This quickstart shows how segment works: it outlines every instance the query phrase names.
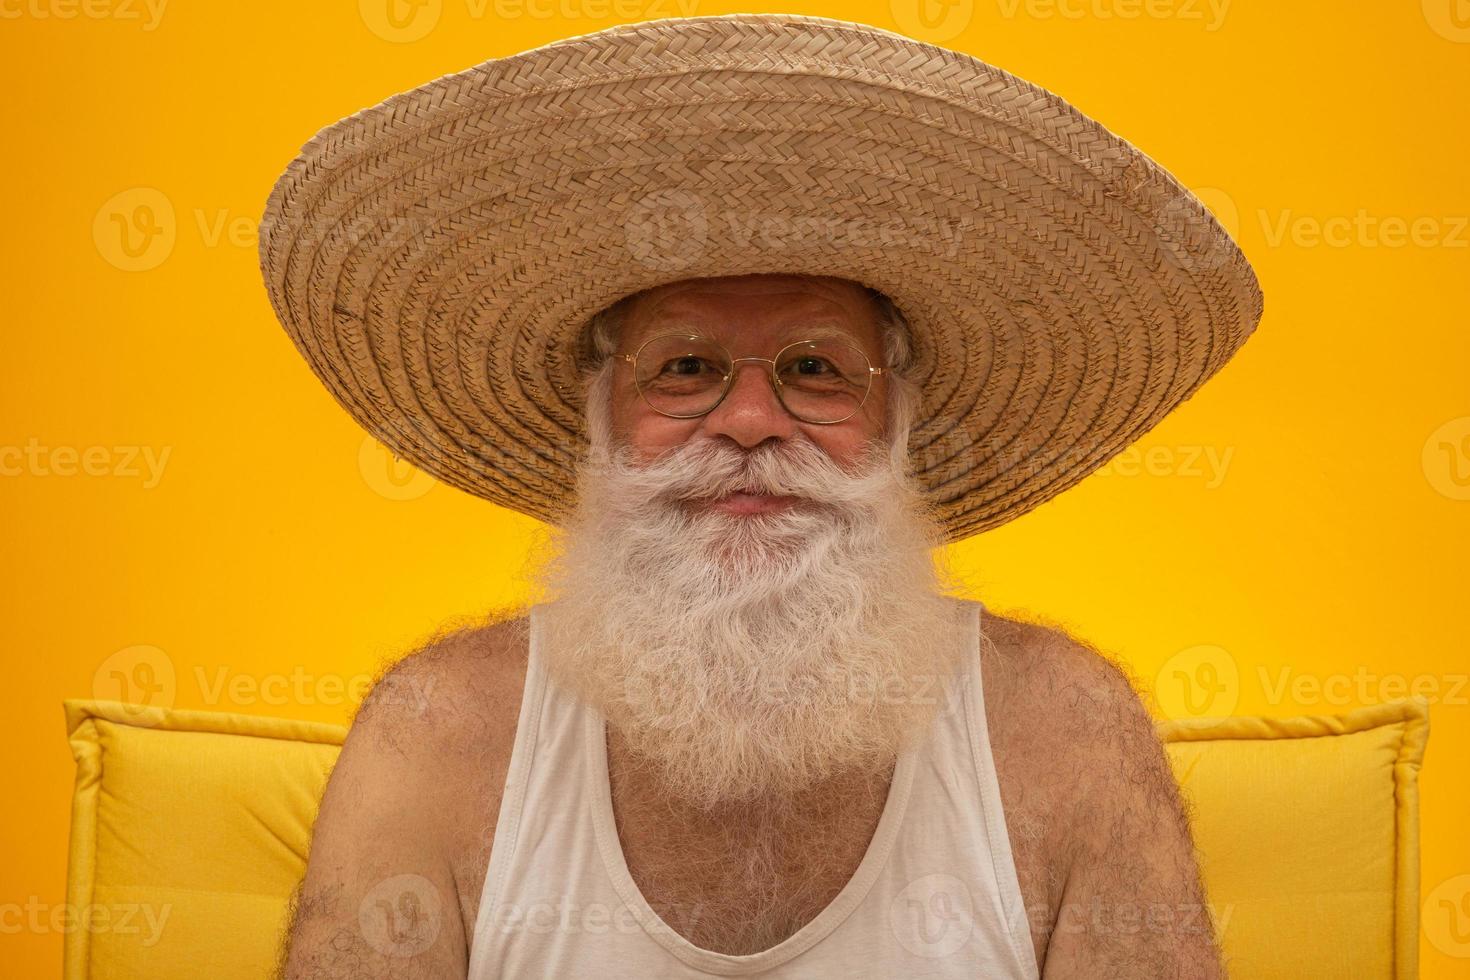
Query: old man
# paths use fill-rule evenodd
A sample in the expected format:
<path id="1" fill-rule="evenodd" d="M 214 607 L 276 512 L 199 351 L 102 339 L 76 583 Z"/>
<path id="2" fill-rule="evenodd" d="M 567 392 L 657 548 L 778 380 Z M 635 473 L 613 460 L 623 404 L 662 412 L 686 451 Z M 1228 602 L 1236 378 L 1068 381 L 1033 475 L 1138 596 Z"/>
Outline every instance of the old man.
<path id="1" fill-rule="evenodd" d="M 399 453 L 460 488 L 547 520 L 548 539 L 531 564 L 531 604 L 439 637 L 389 670 L 360 709 L 324 795 L 281 966 L 284 977 L 1224 977 L 1181 797 L 1144 706 L 1123 669 L 1063 631 L 995 614 L 959 592 L 941 546 L 1015 517 L 1082 478 L 1191 393 L 1241 344 L 1261 312 L 1253 275 L 1225 234 L 1152 163 L 1060 102 L 989 66 L 872 28 L 793 15 L 732 15 L 625 26 L 555 44 L 445 78 L 323 131 L 283 179 L 269 205 L 261 255 L 278 315 L 340 403 Z M 835 214 L 902 213 L 911 204 L 969 231 L 963 248 L 895 249 L 865 237 L 823 238 L 782 256 L 721 220 L 771 208 Z M 692 269 L 673 271 L 679 248 L 647 252 L 649 195 L 675 210 Z M 1056 118 L 1088 135 L 1058 142 Z"/>

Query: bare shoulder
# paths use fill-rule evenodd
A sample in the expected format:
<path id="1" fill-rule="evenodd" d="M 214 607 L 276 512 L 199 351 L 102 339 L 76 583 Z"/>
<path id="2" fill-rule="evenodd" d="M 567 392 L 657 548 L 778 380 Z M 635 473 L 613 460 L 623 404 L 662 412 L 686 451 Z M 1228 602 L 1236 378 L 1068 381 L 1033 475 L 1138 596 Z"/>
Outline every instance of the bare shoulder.
<path id="1" fill-rule="evenodd" d="M 1015 864 L 1039 960 L 1043 958 L 1053 920 L 1061 903 L 1077 833 L 1071 817 L 1076 810 L 1079 773 L 1096 769 L 1098 758 L 1112 751 L 1111 715 L 1143 712 L 1125 672 L 1113 661 L 1056 625 L 987 611 L 983 614 L 980 652 L 987 725 Z"/>
<path id="2" fill-rule="evenodd" d="M 422 799 L 431 800 L 447 815 L 445 849 L 460 876 L 487 852 L 515 739 L 529 651 L 529 624 L 527 616 L 513 614 L 443 631 L 383 671 L 359 711 L 352 728 L 363 728 L 379 752 L 410 756 Z"/>
<path id="3" fill-rule="evenodd" d="M 1125 666 L 1058 626 L 1030 619 L 987 614 L 981 647 L 987 709 L 1002 796 L 1043 976 L 1223 976 L 1194 852 L 1188 814 L 1139 684 Z M 1160 929 L 1123 928 L 1141 917 L 1168 924 Z"/>
<path id="4" fill-rule="evenodd" d="M 436 750 L 477 745 L 504 729 L 507 723 L 513 733 L 528 654 L 528 618 L 512 614 L 444 630 L 380 671 L 353 720 L 353 728 L 364 727 L 371 730 L 378 745 L 399 751 L 410 751 L 410 742 Z"/>
<path id="5" fill-rule="evenodd" d="M 1042 621 L 987 614 L 981 648 L 987 712 L 998 770 L 1027 785 L 1030 799 L 1050 812 L 1049 846 L 1071 848 L 1107 797 L 1147 789 L 1163 807 L 1177 790 L 1169 773 L 1156 727 L 1138 682 L 1124 665 L 1062 628 Z"/>
<path id="6" fill-rule="evenodd" d="M 1111 733 L 1121 721 L 1136 727 L 1140 722 L 1153 729 L 1138 683 L 1124 665 L 1055 624 L 1036 619 L 987 613 L 983 619 L 981 653 L 986 689 L 986 711 L 992 715 L 992 726 L 1007 734 L 1025 734 L 1066 738 L 1074 749 Z"/>
<path id="7" fill-rule="evenodd" d="M 416 968 L 401 976 L 463 975 L 499 798 L 514 741 L 526 664 L 526 619 L 514 615 L 442 631 L 381 671 L 358 710 L 329 779 L 314 823 L 306 873 L 290 906 L 292 924 L 281 960 L 281 976 L 324 978 L 387 974 L 409 954 Z M 387 887 L 413 890 L 416 901 L 445 911 L 421 950 L 396 918 L 380 929 L 363 926 L 358 910 L 377 907 L 378 892 Z"/>

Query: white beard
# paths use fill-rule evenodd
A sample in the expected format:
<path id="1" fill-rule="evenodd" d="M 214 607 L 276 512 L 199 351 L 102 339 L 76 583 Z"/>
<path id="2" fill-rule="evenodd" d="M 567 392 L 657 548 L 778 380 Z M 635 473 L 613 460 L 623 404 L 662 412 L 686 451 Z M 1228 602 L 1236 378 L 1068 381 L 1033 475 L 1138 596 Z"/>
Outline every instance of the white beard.
<path id="1" fill-rule="evenodd" d="M 596 420 L 590 456 L 578 473 L 578 504 L 536 579 L 554 601 L 545 606 L 540 655 L 554 678 L 596 709 L 678 798 L 698 806 L 785 799 L 832 777 L 878 775 L 927 728 L 943 705 L 960 658 L 970 652 L 964 605 L 944 593 L 931 552 L 940 542 L 939 529 L 905 470 L 903 453 L 875 442 L 854 475 L 804 437 L 746 452 L 729 442 L 697 438 L 648 465 L 635 465 L 628 447 L 607 447 L 605 419 Z M 741 487 L 804 497 L 809 507 L 745 516 L 690 506 L 687 498 L 717 496 Z"/>

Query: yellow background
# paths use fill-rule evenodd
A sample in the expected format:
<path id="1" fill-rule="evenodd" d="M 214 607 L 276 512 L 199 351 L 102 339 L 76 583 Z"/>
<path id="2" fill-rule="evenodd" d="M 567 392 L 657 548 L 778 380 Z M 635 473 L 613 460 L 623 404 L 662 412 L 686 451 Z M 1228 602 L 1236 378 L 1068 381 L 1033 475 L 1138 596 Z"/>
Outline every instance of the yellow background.
<path id="1" fill-rule="evenodd" d="M 657 16 L 771 8 L 852 18 L 963 49 L 1056 92 L 1158 160 L 1214 209 L 1256 265 L 1267 301 L 1260 330 L 1216 379 L 1114 464 L 1030 515 L 951 549 L 972 593 L 999 611 L 1026 610 L 1061 624 L 1127 663 L 1162 714 L 1327 714 L 1413 692 L 1431 700 L 1431 732 L 1423 779 L 1423 977 L 1470 977 L 1470 663 L 1464 631 L 1470 516 L 1470 243 L 1469 10 L 1463 0 L 1261 3 L 1196 0 L 960 0 L 919 11 L 911 1 L 730 6 L 698 0 L 434 0 L 389 12 L 385 0 L 241 4 L 105 0 L 0 0 L 5 355 L 0 356 L 0 515 L 4 523 L 3 662 L 8 699 L 0 740 L 7 805 L 0 808 L 0 971 L 9 976 L 57 976 L 62 936 L 47 920 L 63 899 L 71 763 L 64 736 L 61 698 L 145 696 L 160 704 L 345 722 L 368 675 L 439 627 L 522 595 L 518 573 L 537 526 L 393 463 L 330 399 L 274 320 L 258 277 L 254 228 L 273 180 L 317 128 L 429 79 L 554 39 Z M 131 222 L 136 255 L 122 248 L 119 222 Z"/>

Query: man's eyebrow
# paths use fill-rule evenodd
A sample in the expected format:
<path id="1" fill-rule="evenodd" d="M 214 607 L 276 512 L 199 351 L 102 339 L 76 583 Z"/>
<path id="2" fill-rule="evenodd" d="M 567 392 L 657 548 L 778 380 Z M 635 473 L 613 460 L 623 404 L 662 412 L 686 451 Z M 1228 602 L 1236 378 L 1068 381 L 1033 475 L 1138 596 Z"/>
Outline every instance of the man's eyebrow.
<path id="1" fill-rule="evenodd" d="M 808 326 L 800 326 L 791 328 L 803 336 L 793 336 L 791 340 L 816 339 L 834 339 L 861 346 L 861 339 L 855 331 L 835 324 L 823 324 L 819 323 Z"/>
<path id="2" fill-rule="evenodd" d="M 861 339 L 855 330 L 830 322 L 819 321 L 809 324 L 798 321 L 783 327 L 782 336 L 788 342 L 825 339 L 842 341 L 861 347 Z M 633 332 L 634 342 L 640 343 L 664 333 L 692 334 L 719 340 L 715 335 L 716 330 L 706 325 L 697 325 L 678 318 L 660 318 L 645 324 Z"/>

